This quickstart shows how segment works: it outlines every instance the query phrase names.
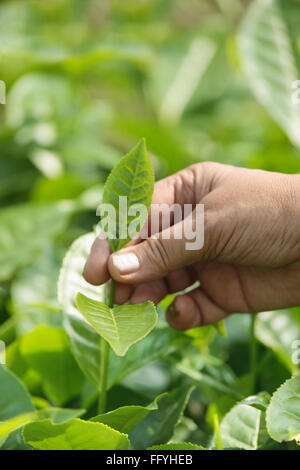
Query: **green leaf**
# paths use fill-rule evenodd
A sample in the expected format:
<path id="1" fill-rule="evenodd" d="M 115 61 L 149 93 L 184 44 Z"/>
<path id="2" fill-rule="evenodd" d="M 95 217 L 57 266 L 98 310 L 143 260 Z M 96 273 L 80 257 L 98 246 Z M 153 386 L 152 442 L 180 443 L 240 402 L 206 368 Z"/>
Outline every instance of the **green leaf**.
<path id="1" fill-rule="evenodd" d="M 116 221 L 109 213 L 107 220 L 108 224 L 102 224 L 102 228 L 107 236 L 112 252 L 119 250 L 128 243 L 131 239 L 128 229 L 129 224 L 134 223 L 139 219 L 139 230 L 141 230 L 147 218 L 149 208 L 151 203 L 154 186 L 154 177 L 151 163 L 147 153 L 145 142 L 143 139 L 126 155 L 120 161 L 114 168 L 107 179 L 103 192 L 102 204 L 110 204 L 115 210 Z M 135 204 L 142 205 L 147 209 L 143 214 L 133 215 L 130 211 Z M 126 197 L 127 205 L 127 209 L 123 210 L 119 208 L 119 197 Z M 112 228 L 116 224 L 116 233 L 111 233 L 110 224 Z"/>
<path id="2" fill-rule="evenodd" d="M 45 409 L 22 414 L 0 423 L 0 445 L 4 443 L 9 436 L 11 437 L 11 441 L 19 439 L 19 435 L 16 431 L 29 422 L 31 422 L 47 418 L 50 418 L 52 423 L 56 424 L 64 422 L 82 415 L 85 410 L 68 409 L 50 408 Z M 11 435 L 15 433 L 15 436 Z"/>
<path id="3" fill-rule="evenodd" d="M 256 395 L 252 396 L 250 396 L 241 401 L 241 403 L 248 405 L 249 405 L 263 411 L 266 411 L 268 406 L 270 402 L 271 397 L 268 392 L 261 392 Z"/>
<path id="4" fill-rule="evenodd" d="M 43 245 L 55 235 L 64 231 L 72 208 L 69 204 L 56 203 L 51 205 L 31 204 L 27 204 L 5 208 L 0 210 L 0 281 L 10 279 L 13 275 L 16 269 L 31 262 L 33 257 L 38 253 Z"/>
<path id="5" fill-rule="evenodd" d="M 86 321 L 77 309 L 76 302 L 76 297 L 79 290 L 86 295 L 100 301 L 104 299 L 104 287 L 93 286 L 85 281 L 82 275 L 83 269 L 95 238 L 94 233 L 90 233 L 78 238 L 72 244 L 63 261 L 58 283 L 58 298 L 64 314 L 64 326 L 69 338 L 73 353 L 80 367 L 90 381 L 97 387 L 99 386 L 100 374 L 100 353 L 99 336 L 91 326 Z"/>
<path id="6" fill-rule="evenodd" d="M 295 376 L 284 383 L 273 395 L 269 406 L 267 410 L 267 426 L 269 434 L 274 440 L 279 442 L 295 440 L 299 445 L 300 441 L 300 376 Z"/>
<path id="7" fill-rule="evenodd" d="M 109 379 L 109 387 L 113 386 L 121 381 L 131 374 L 150 363 L 160 358 L 163 358 L 170 353 L 174 352 L 181 347 L 185 339 L 182 334 L 167 327 L 160 327 L 158 326 L 145 338 L 131 347 L 123 358 L 112 353 L 110 356 Z"/>
<path id="8" fill-rule="evenodd" d="M 37 414 L 38 419 L 40 420 L 49 418 L 53 424 L 59 424 L 67 421 L 71 419 L 79 417 L 83 415 L 85 411 L 84 409 L 75 409 L 61 408 L 49 407 L 51 408 L 46 408 L 38 411 Z"/>
<path id="9" fill-rule="evenodd" d="M 176 425 L 180 420 L 187 404 L 191 393 L 194 387 L 189 384 L 176 388 L 172 392 L 162 395 L 158 402 L 158 409 L 152 412 L 140 422 L 140 423 L 130 434 L 130 440 L 134 449 L 144 449 L 154 445 L 168 442 L 172 437 Z"/>
<path id="10" fill-rule="evenodd" d="M 57 279 L 59 271 L 60 260 L 52 245 L 46 244 L 41 253 L 34 262 L 24 268 L 19 272 L 17 277 L 13 282 L 11 288 L 12 307 L 16 321 L 17 336 L 22 336 L 28 333 L 37 326 L 44 324 L 51 326 L 61 326 L 62 322 L 62 318 L 57 299 Z"/>
<path id="11" fill-rule="evenodd" d="M 269 438 L 267 433 L 265 421 L 265 412 L 253 406 L 240 403 L 235 406 L 226 414 L 221 423 L 221 436 L 224 449 L 233 449 L 256 450 L 261 448 L 265 445 Z"/>
<path id="12" fill-rule="evenodd" d="M 201 446 L 195 444 L 189 443 L 167 443 L 169 444 L 165 444 L 153 446 L 146 449 L 147 450 L 196 450 L 207 450 L 207 449 Z"/>
<path id="13" fill-rule="evenodd" d="M 160 395 L 155 401 L 146 407 L 140 406 L 124 406 L 104 414 L 98 415 L 90 419 L 90 421 L 95 422 L 100 422 L 109 426 L 123 433 L 127 434 L 133 430 L 150 412 L 158 408 L 157 402 L 161 397 Z"/>
<path id="14" fill-rule="evenodd" d="M 0 421 L 4 421 L 8 419 L 13 418 L 18 415 L 34 411 L 34 407 L 30 397 L 24 386 L 15 375 L 10 372 L 4 365 L 0 365 Z"/>
<path id="15" fill-rule="evenodd" d="M 267 109 L 274 119 L 296 145 L 300 145 L 299 129 L 300 123 L 300 107 L 292 103 L 293 83 L 299 79 L 300 73 L 298 48 L 299 30 L 296 26 L 300 19 L 300 6 L 298 2 L 291 0 L 271 0 L 267 1 L 255 0 L 249 9 L 241 28 L 240 37 L 241 58 L 248 78 L 248 83 L 259 100 Z"/>
<path id="16" fill-rule="evenodd" d="M 40 421 L 26 424 L 23 431 L 23 435 L 25 443 L 38 450 L 127 450 L 129 446 L 129 441 L 126 435 L 120 433 L 101 423 L 96 423 L 84 421 L 77 419 L 72 419 L 62 424 L 52 424 L 50 419 Z"/>
<path id="17" fill-rule="evenodd" d="M 59 300 L 64 314 L 64 325 L 70 341 L 72 351 L 80 367 L 90 381 L 97 387 L 99 386 L 100 374 L 100 345 L 98 333 L 90 326 L 77 309 L 76 302 L 76 296 L 79 291 L 87 296 L 100 301 L 104 300 L 104 290 L 102 286 L 92 286 L 85 281 L 82 275 L 83 269 L 95 237 L 92 233 L 78 238 L 72 245 L 64 259 L 59 278 L 58 287 Z M 157 327 L 145 338 L 131 347 L 124 357 L 116 356 L 111 350 L 109 373 L 109 387 L 119 382 L 127 376 L 152 361 L 165 355 L 169 352 L 174 351 L 184 336 L 168 327 Z"/>
<path id="18" fill-rule="evenodd" d="M 224 320 L 220 320 L 220 321 L 213 325 L 218 332 L 222 337 L 227 337 L 227 334 Z"/>
<path id="19" fill-rule="evenodd" d="M 67 335 L 63 329 L 44 326 L 40 326 L 21 339 L 20 350 L 23 357 L 27 364 L 41 376 L 45 393 L 47 397 L 57 405 L 62 405 L 72 398 L 80 394 L 84 383 L 84 379 L 72 355 L 69 347 Z"/>
<path id="20" fill-rule="evenodd" d="M 256 321 L 256 336 L 263 344 L 269 348 L 271 348 L 278 357 L 288 369 L 291 373 L 297 368 L 296 367 L 292 360 L 293 352 L 292 345 L 299 337 L 300 331 L 296 320 L 293 316 L 291 310 L 282 310 L 280 311 L 265 312 L 258 315 Z"/>
<path id="21" fill-rule="evenodd" d="M 146 336 L 153 329 L 157 322 L 157 313 L 154 304 L 150 301 L 140 304 L 114 306 L 114 308 L 110 308 L 105 304 L 89 298 L 78 292 L 76 300 L 77 306 L 79 310 L 88 322 L 110 345 L 116 354 L 120 356 L 124 356 L 129 348 L 131 346 L 139 341 Z"/>
<path id="22" fill-rule="evenodd" d="M 192 379 L 196 383 L 202 386 L 206 386 L 217 391 L 239 399 L 244 397 L 238 389 L 236 377 L 228 365 L 219 359 L 212 356 L 206 355 L 199 356 L 199 354 L 195 355 L 190 357 L 186 355 L 180 362 L 177 362 L 176 367 L 179 371 Z"/>

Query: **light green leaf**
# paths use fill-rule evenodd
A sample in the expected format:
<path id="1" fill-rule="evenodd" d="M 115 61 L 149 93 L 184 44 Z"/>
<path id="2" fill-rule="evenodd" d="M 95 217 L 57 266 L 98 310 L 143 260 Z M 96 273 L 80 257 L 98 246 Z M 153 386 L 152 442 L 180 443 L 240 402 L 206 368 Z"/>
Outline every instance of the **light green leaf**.
<path id="1" fill-rule="evenodd" d="M 165 444 L 153 446 L 146 449 L 147 450 L 196 450 L 207 450 L 207 449 L 201 446 L 195 444 L 189 443 L 167 443 L 169 444 Z"/>
<path id="2" fill-rule="evenodd" d="M 31 423 L 25 425 L 23 432 L 24 441 L 29 445 L 35 449 L 42 450 L 127 450 L 129 446 L 129 441 L 126 435 L 119 432 L 101 423 L 96 423 L 84 421 L 77 419 L 72 419 L 62 424 L 52 424 L 50 419 L 40 421 Z"/>
<path id="3" fill-rule="evenodd" d="M 287 381 L 273 394 L 270 405 L 267 410 L 267 426 L 270 436 L 275 440 L 279 442 L 295 440 L 299 445 L 300 441 L 300 376 L 295 376 Z"/>
<path id="4" fill-rule="evenodd" d="M 21 414 L 3 422 L 0 422 L 0 447 L 2 446 L 10 435 L 11 434 L 27 423 L 32 421 L 35 420 L 37 415 L 36 412 L 31 412 L 29 413 Z"/>
<path id="5" fill-rule="evenodd" d="M 5 208 L 0 210 L 0 281 L 8 279 L 12 277 L 16 269 L 29 263 L 39 251 L 43 245 L 55 235 L 64 231 L 72 208 L 70 204 L 57 203 L 52 205 L 38 204 L 27 204 Z"/>
<path id="6" fill-rule="evenodd" d="M 59 301 L 62 307 L 64 315 L 64 326 L 68 335 L 73 353 L 81 369 L 93 384 L 98 388 L 100 377 L 100 347 L 99 335 L 87 322 L 78 310 L 75 302 L 78 291 L 98 301 L 104 301 L 104 290 L 102 286 L 93 286 L 87 283 L 81 275 L 92 244 L 96 237 L 91 233 L 78 238 L 72 245 L 64 259 L 59 278 L 58 287 Z M 125 357 L 116 356 L 111 350 L 109 373 L 109 387 L 119 382 L 127 376 L 150 362 L 162 357 L 176 348 L 176 344 L 180 341 L 183 335 L 167 327 L 161 328 L 157 327 L 144 339 L 130 348 Z"/>
<path id="7" fill-rule="evenodd" d="M 61 260 L 59 258 L 52 245 L 46 244 L 41 253 L 34 262 L 24 268 L 18 273 L 18 277 L 13 282 L 11 288 L 12 307 L 16 321 L 16 329 L 19 336 L 25 335 L 37 326 L 44 324 L 51 326 L 61 326 L 62 322 L 62 318 L 57 299 L 57 279 Z"/>
<path id="8" fill-rule="evenodd" d="M 265 445 L 269 438 L 267 433 L 265 421 L 265 412 L 252 406 L 240 403 L 235 406 L 226 414 L 221 423 L 221 436 L 224 449 L 235 449 L 256 450 L 261 448 Z"/>
<path id="9" fill-rule="evenodd" d="M 41 420 L 43 419 L 47 419 L 49 418 L 53 424 L 59 424 L 67 421 L 71 419 L 79 417 L 83 415 L 85 411 L 84 409 L 75 409 L 61 408 L 49 407 L 51 408 L 46 408 L 42 410 L 37 411 L 37 419 Z"/>
<path id="10" fill-rule="evenodd" d="M 19 434 L 15 432 L 26 424 L 35 421 L 43 419 L 50 418 L 53 424 L 61 423 L 80 416 L 84 413 L 85 410 L 51 408 L 46 409 L 22 414 L 0 423 L 0 445 L 4 443 L 9 436 L 11 437 L 11 442 L 14 438 L 16 440 L 20 438 Z"/>
<path id="11" fill-rule="evenodd" d="M 20 350 L 23 357 L 27 364 L 41 376 L 45 393 L 47 397 L 57 405 L 63 405 L 70 399 L 80 394 L 85 380 L 72 355 L 69 347 L 67 335 L 63 329 L 44 326 L 40 326 L 22 338 L 20 345 Z"/>
<path id="12" fill-rule="evenodd" d="M 34 407 L 30 397 L 24 386 L 15 375 L 10 372 L 4 365 L 0 365 L 0 421 L 4 421 L 19 415 L 22 414 L 34 411 Z"/>
<path id="13" fill-rule="evenodd" d="M 300 145 L 299 129 L 300 125 L 300 106 L 292 102 L 292 95 L 295 91 L 291 86 L 299 79 L 300 73 L 298 48 L 299 28 L 293 28 L 300 22 L 300 3 L 293 0 L 256 0 L 250 7 L 240 31 L 240 40 L 241 58 L 248 78 L 248 82 L 258 99 L 267 109 L 272 116 L 295 144 Z"/>
<path id="14" fill-rule="evenodd" d="M 206 355 L 201 356 L 198 354 L 190 357 L 186 356 L 181 361 L 176 364 L 176 368 L 182 373 L 193 379 L 194 382 L 202 386 L 206 386 L 217 391 L 239 399 L 244 398 L 238 388 L 236 378 L 232 370 L 221 360 L 212 356 Z"/>
<path id="15" fill-rule="evenodd" d="M 299 338 L 300 331 L 296 320 L 293 316 L 291 310 L 282 310 L 280 311 L 265 312 L 258 315 L 256 321 L 256 335 L 259 341 L 269 348 L 271 348 L 274 352 L 290 371 L 293 372 L 296 367 L 292 360 L 293 351 L 292 346 L 294 342 Z"/>
<path id="16" fill-rule="evenodd" d="M 127 434 L 133 430 L 152 410 L 156 410 L 158 407 L 157 403 L 164 394 L 158 397 L 155 401 L 146 407 L 140 406 L 124 406 L 104 414 L 98 415 L 90 419 L 90 421 L 95 422 L 100 422 L 109 426 L 123 433 Z"/>
<path id="17" fill-rule="evenodd" d="M 110 345 L 116 354 L 120 356 L 124 356 L 129 348 L 131 346 L 147 336 L 157 323 L 157 313 L 154 304 L 150 301 L 140 304 L 115 306 L 114 308 L 110 308 L 105 304 L 89 298 L 80 293 L 76 297 L 77 306 L 79 310 L 88 322 Z"/>
<path id="18" fill-rule="evenodd" d="M 108 223 L 102 224 L 102 228 L 107 236 L 112 252 L 119 250 L 129 242 L 131 238 L 128 229 L 129 224 L 134 223 L 139 219 L 139 231 L 143 226 L 147 218 L 149 208 L 151 203 L 154 186 L 154 177 L 151 163 L 147 153 L 145 141 L 141 140 L 126 156 L 124 156 L 111 172 L 104 186 L 102 204 L 110 204 L 115 210 L 115 217 L 109 214 L 107 218 Z M 132 206 L 137 204 L 145 206 L 146 211 L 142 214 L 137 211 L 137 215 L 132 215 Z M 125 197 L 127 206 L 125 210 L 119 208 L 119 197 Z M 111 233 L 111 226 L 113 229 L 115 224 L 116 233 Z"/>
<path id="19" fill-rule="evenodd" d="M 94 233 L 90 233 L 78 238 L 72 244 L 63 261 L 58 283 L 58 298 L 64 314 L 64 326 L 69 338 L 73 353 L 80 367 L 90 381 L 98 388 L 100 377 L 100 353 L 99 336 L 91 326 L 86 321 L 77 309 L 76 302 L 76 298 L 78 291 L 88 296 L 100 301 L 104 299 L 104 287 L 93 286 L 85 281 L 82 275 L 83 269 L 95 238 Z"/>
<path id="20" fill-rule="evenodd" d="M 271 397 L 268 392 L 261 392 L 256 395 L 250 396 L 239 402 L 244 404 L 249 405 L 265 412 L 270 402 Z"/>
<path id="21" fill-rule="evenodd" d="M 153 411 L 141 421 L 139 425 L 130 433 L 130 440 L 134 449 L 144 449 L 156 444 L 166 443 L 172 438 L 175 427 L 180 420 L 187 404 L 191 393 L 194 387 L 189 384 L 180 387 L 167 394 L 163 394 L 158 401 L 158 409 Z"/>
<path id="22" fill-rule="evenodd" d="M 213 325 L 218 332 L 222 337 L 227 337 L 227 334 L 224 320 L 220 320 L 220 321 Z"/>

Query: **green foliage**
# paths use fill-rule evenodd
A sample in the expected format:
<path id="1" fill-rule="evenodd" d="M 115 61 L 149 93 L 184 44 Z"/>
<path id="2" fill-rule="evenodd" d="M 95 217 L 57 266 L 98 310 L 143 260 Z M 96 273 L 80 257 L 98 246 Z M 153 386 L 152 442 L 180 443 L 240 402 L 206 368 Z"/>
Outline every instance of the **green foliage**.
<path id="1" fill-rule="evenodd" d="M 300 376 L 295 376 L 283 384 L 273 395 L 267 411 L 267 425 L 270 436 L 276 441 L 281 442 L 295 440 L 299 445 L 300 439 L 300 418 L 299 414 L 300 400 Z"/>
<path id="2" fill-rule="evenodd" d="M 95 301 L 79 293 L 76 300 L 78 309 L 91 326 L 108 342 L 116 354 L 120 356 L 124 356 L 130 347 L 142 339 L 153 329 L 157 322 L 157 314 L 153 302 L 146 302 L 141 304 L 118 306 L 110 308 L 102 302 Z"/>
<path id="3" fill-rule="evenodd" d="M 299 79 L 300 69 L 299 53 L 297 44 L 299 40 L 299 30 L 295 28 L 295 15 L 299 15 L 299 5 L 297 1 L 272 0 L 267 2 L 256 0 L 251 6 L 242 26 L 240 35 L 241 55 L 250 84 L 258 98 L 295 144 L 300 145 L 299 133 L 300 109 L 291 99 L 293 91 L 292 85 Z"/>
<path id="4" fill-rule="evenodd" d="M 13 418 L 21 414 L 32 412 L 34 409 L 30 396 L 21 382 L 4 366 L 0 364 L 0 385 L 1 389 L 0 398 L 0 421 L 4 421 L 8 419 Z"/>
<path id="5" fill-rule="evenodd" d="M 299 449 L 299 369 L 296 341 L 300 339 L 298 308 L 257 314 L 254 335 L 250 336 L 250 317 L 237 314 L 216 325 L 179 332 L 170 329 L 163 318 L 171 296 L 159 304 L 157 326 L 143 339 L 157 321 L 152 305 L 107 307 L 103 287 L 89 285 L 81 275 L 96 234 L 88 232 L 100 221 L 95 212 L 99 202 L 110 203 L 118 210 L 118 195 L 129 196 L 128 208 L 135 203 L 150 204 L 153 188 L 153 167 L 158 180 L 196 162 L 213 161 L 288 173 L 300 173 L 299 129 L 299 86 L 294 82 L 300 79 L 299 40 L 300 5 L 298 0 L 277 0 L 244 2 L 156 0 L 143 1 L 69 0 L 50 2 L 3 0 L 0 5 L 1 78 L 7 85 L 6 105 L 0 105 L 0 338 L 6 345 L 6 366 L 0 365 L 0 445 L 3 449 L 110 449 L 197 450 L 219 447 L 245 449 Z M 93 328 L 76 305 L 77 292 L 105 311 L 101 320 L 97 306 L 97 329 Z M 118 319 L 117 326 L 122 325 L 122 342 L 102 328 L 108 318 Z M 139 216 L 124 210 L 118 217 L 118 234 Z M 123 247 L 131 237 L 109 242 L 112 252 Z M 103 372 L 106 345 L 101 334 L 110 342 L 109 367 Z M 97 410 L 99 390 L 106 399 L 106 412 Z M 251 340 L 257 357 L 249 368 L 249 347 Z M 214 436 L 220 422 L 218 445 Z M 124 325 L 129 311 L 130 325 Z M 122 158 L 139 141 L 132 151 Z"/>
<path id="6" fill-rule="evenodd" d="M 266 428 L 265 417 L 265 412 L 252 405 L 240 403 L 233 407 L 221 422 L 221 433 L 224 449 L 234 449 L 255 450 L 263 448 L 266 443 L 269 439 Z"/>
<path id="7" fill-rule="evenodd" d="M 168 443 L 170 444 L 165 444 L 161 445 L 153 446 L 145 450 L 206 450 L 204 447 L 200 446 L 190 443 Z"/>
<path id="8" fill-rule="evenodd" d="M 124 156 L 111 172 L 105 184 L 103 192 L 102 204 L 110 204 L 115 210 L 115 214 L 108 216 L 107 224 L 100 223 L 107 236 L 112 252 L 119 250 L 129 242 L 132 237 L 128 231 L 129 225 L 134 225 L 137 233 L 141 230 L 147 218 L 149 209 L 152 199 L 152 195 L 154 187 L 154 177 L 151 163 L 147 154 L 146 145 L 143 139 L 125 156 Z M 126 207 L 125 211 L 119 205 L 119 197 L 126 198 Z M 110 227 L 112 224 L 115 228 L 115 232 L 110 233 Z M 144 206 L 143 212 L 138 208 L 139 204 Z"/>
<path id="9" fill-rule="evenodd" d="M 44 326 L 39 326 L 29 334 L 23 337 L 20 347 L 21 354 L 26 363 L 40 376 L 45 394 L 53 403 L 59 406 L 63 405 L 73 397 L 79 394 L 83 386 L 83 377 L 70 351 L 67 339 L 67 335 L 63 329 Z"/>
<path id="10" fill-rule="evenodd" d="M 143 449 L 159 443 L 167 443 L 172 436 L 176 425 L 181 418 L 188 401 L 190 394 L 194 387 L 190 385 L 186 385 L 176 389 L 162 397 L 158 400 L 158 409 L 152 412 L 142 420 L 138 426 L 130 433 L 130 440 L 134 449 Z"/>
<path id="11" fill-rule="evenodd" d="M 61 424 L 52 424 L 49 419 L 27 424 L 24 428 L 23 433 L 24 439 L 26 443 L 35 449 L 42 450 L 127 450 L 129 446 L 129 442 L 127 436 L 101 423 L 96 423 L 84 421 L 77 419 L 72 419 L 65 423 Z"/>

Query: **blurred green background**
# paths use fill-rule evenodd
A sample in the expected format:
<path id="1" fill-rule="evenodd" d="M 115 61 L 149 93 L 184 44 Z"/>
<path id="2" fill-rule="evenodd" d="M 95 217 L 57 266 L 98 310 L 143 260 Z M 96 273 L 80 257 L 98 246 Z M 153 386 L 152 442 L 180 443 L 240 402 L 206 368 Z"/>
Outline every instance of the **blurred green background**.
<path id="1" fill-rule="evenodd" d="M 13 0 L 0 2 L 0 77 L 7 85 L 6 105 L 0 105 L 0 338 L 12 346 L 15 338 L 25 335 L 38 325 L 61 326 L 61 317 L 56 298 L 56 282 L 63 255 L 76 237 L 90 231 L 97 222 L 96 208 L 100 201 L 102 186 L 111 168 L 141 137 L 145 137 L 157 180 L 193 163 L 207 160 L 296 174 L 300 169 L 300 151 L 287 136 L 290 124 L 280 118 L 282 93 L 276 89 L 272 98 L 260 95 L 255 80 L 259 74 L 245 73 L 248 63 L 242 52 L 246 47 L 239 38 L 246 16 L 250 1 L 232 0 Z M 290 357 L 290 339 L 297 338 L 294 326 L 290 324 L 290 337 L 281 338 L 275 324 L 271 337 L 263 327 L 259 339 L 276 352 L 264 358 L 272 365 L 261 378 L 261 387 L 273 391 L 293 369 Z M 248 316 L 229 318 L 229 340 L 216 340 L 212 352 L 228 361 L 237 375 L 247 372 Z M 169 387 L 163 373 L 159 375 L 150 396 Z M 290 0 L 291 17 L 299 22 L 299 2 Z M 291 89 L 285 89 L 284 105 L 290 100 Z M 292 318 L 281 312 L 282 321 L 290 322 Z M 272 329 L 270 317 L 266 317 L 267 331 Z M 22 373 L 10 364 L 11 369 L 21 377 Z M 261 72 L 260 79 L 264 82 L 268 74 Z M 280 81 L 268 81 L 276 87 Z M 271 108 L 277 99 L 278 108 Z"/>

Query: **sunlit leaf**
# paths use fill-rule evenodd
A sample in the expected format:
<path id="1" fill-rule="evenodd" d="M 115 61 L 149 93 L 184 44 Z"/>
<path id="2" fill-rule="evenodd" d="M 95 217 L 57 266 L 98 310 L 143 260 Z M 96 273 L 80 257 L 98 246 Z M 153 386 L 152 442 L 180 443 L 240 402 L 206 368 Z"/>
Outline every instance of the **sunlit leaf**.
<path id="1" fill-rule="evenodd" d="M 295 376 L 283 384 L 273 395 L 267 411 L 267 426 L 270 436 L 275 440 L 279 442 L 295 440 L 299 445 L 300 441 L 300 376 Z"/>
<path id="2" fill-rule="evenodd" d="M 298 46 L 298 28 L 293 27 L 300 19 L 300 4 L 293 0 L 255 0 L 250 7 L 241 28 L 240 37 L 241 58 L 248 78 L 248 82 L 258 99 L 267 109 L 272 116 L 295 144 L 300 145 L 299 129 L 300 125 L 300 107 L 292 99 L 292 95 L 296 92 L 293 86 L 299 78 L 300 72 Z"/>
<path id="3" fill-rule="evenodd" d="M 110 345 L 117 355 L 124 356 L 131 345 L 139 341 L 143 338 L 153 329 L 157 322 L 157 314 L 153 303 L 149 301 L 141 304 L 115 306 L 114 308 L 109 308 L 106 304 L 91 299 L 80 293 L 76 297 L 77 306 L 79 310 L 88 322 Z"/>
<path id="4" fill-rule="evenodd" d="M 129 446 L 129 441 L 126 435 L 119 432 L 101 423 L 96 423 L 84 421 L 77 419 L 72 419 L 62 424 L 53 424 L 49 419 L 26 424 L 23 431 L 23 436 L 26 443 L 35 449 L 40 450 L 127 450 Z"/>
<path id="5" fill-rule="evenodd" d="M 169 443 L 167 444 L 157 445 L 147 448 L 146 450 L 195 450 L 208 450 L 203 447 L 195 444 L 189 443 Z"/>
<path id="6" fill-rule="evenodd" d="M 107 223 L 102 223 L 102 228 L 108 237 L 112 252 L 118 250 L 128 243 L 132 237 L 128 232 L 129 225 L 139 221 L 136 235 L 141 230 L 147 218 L 148 212 L 152 199 L 152 195 L 154 187 L 154 177 L 151 163 L 147 153 L 145 141 L 141 140 L 126 156 L 124 156 L 111 172 L 105 184 L 103 193 L 102 204 L 110 204 L 115 210 L 115 214 L 109 214 L 107 218 Z M 138 210 L 137 214 L 130 212 L 135 205 L 143 205 L 145 209 L 143 213 Z M 126 199 L 126 208 L 119 207 L 120 196 Z M 115 233 L 110 231 L 116 229 Z"/>
<path id="7" fill-rule="evenodd" d="M 265 412 L 253 406 L 240 403 L 235 406 L 226 414 L 221 423 L 221 436 L 224 449 L 233 449 L 256 450 L 261 448 L 265 445 L 269 438 L 266 428 L 265 417 Z"/>
<path id="8" fill-rule="evenodd" d="M 70 399 L 80 394 L 83 386 L 84 378 L 73 357 L 70 350 L 66 333 L 63 329 L 44 326 L 40 326 L 22 338 L 20 346 L 21 353 L 26 363 L 39 374 L 42 379 L 43 388 L 47 397 L 57 405 L 63 405 Z"/>

